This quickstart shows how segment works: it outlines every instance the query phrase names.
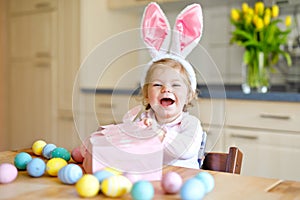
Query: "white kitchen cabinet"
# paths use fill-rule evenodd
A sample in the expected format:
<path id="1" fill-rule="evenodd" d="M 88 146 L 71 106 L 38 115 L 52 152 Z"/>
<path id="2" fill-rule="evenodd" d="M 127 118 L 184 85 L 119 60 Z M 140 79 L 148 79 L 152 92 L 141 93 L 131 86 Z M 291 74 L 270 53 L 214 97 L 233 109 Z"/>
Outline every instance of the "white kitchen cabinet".
<path id="1" fill-rule="evenodd" d="M 80 0 L 59 0 L 58 5 L 58 25 L 57 40 L 58 44 L 57 55 L 57 59 L 58 65 L 56 73 L 57 87 L 56 85 L 57 90 L 58 110 L 67 110 L 71 111 L 72 109 L 73 88 L 75 81 L 76 76 L 80 67 Z"/>
<path id="2" fill-rule="evenodd" d="M 227 114 L 226 117 L 226 125 L 229 126 L 245 127 L 250 128 L 258 128 L 272 130 L 279 130 L 300 132 L 299 121 L 300 123 L 300 104 L 296 102 L 285 102 L 263 101 L 254 101 L 232 100 L 227 100 L 226 107 Z"/>
<path id="3" fill-rule="evenodd" d="M 190 113 L 198 117 L 199 117 L 200 121 L 205 132 L 206 131 L 207 135 L 206 150 L 207 152 L 211 151 L 222 152 L 227 151 L 227 149 L 224 149 L 223 132 L 223 131 L 225 124 L 225 100 L 223 99 L 211 99 L 202 98 L 198 99 L 198 107 L 199 105 L 197 112 L 192 112 Z"/>
<path id="4" fill-rule="evenodd" d="M 51 42 L 56 38 L 54 38 L 57 31 L 56 27 L 56 23 L 57 17 L 55 12 L 41 12 L 32 14 L 24 15 L 15 15 L 10 17 L 9 29 L 10 53 L 9 55 L 10 59 L 18 60 L 39 59 L 54 59 L 53 50 L 57 47 Z"/>
<path id="5" fill-rule="evenodd" d="M 225 147 L 236 146 L 240 148 L 244 155 L 241 174 L 251 176 L 258 176 L 283 179 L 288 180 L 300 180 L 300 175 L 298 171 L 300 167 L 300 163 L 299 159 L 300 153 L 300 133 L 291 133 L 276 131 L 269 131 L 257 129 L 258 130 L 249 130 L 241 128 L 227 128 L 225 132 Z"/>
<path id="6" fill-rule="evenodd" d="M 71 151 L 74 147 L 80 146 L 83 139 L 79 134 L 79 133 L 74 123 L 74 121 L 73 114 L 71 110 L 67 110 L 63 111 L 61 110 L 59 111 L 58 124 L 57 137 L 56 141 L 56 145 L 59 146 L 66 148 Z"/>
<path id="7" fill-rule="evenodd" d="M 83 122 L 83 124 L 80 124 L 81 135 L 85 135 L 86 136 L 94 131 L 101 125 L 105 125 L 112 124 L 121 123 L 124 115 L 132 108 L 136 106 L 141 105 L 141 102 L 136 95 L 122 94 L 116 94 L 112 95 L 103 93 L 103 94 L 98 93 L 96 94 L 89 93 L 85 94 L 82 94 L 82 100 L 84 103 L 85 107 L 81 109 L 77 116 L 79 121 Z M 80 119 L 81 115 L 84 118 Z"/>
<path id="8" fill-rule="evenodd" d="M 63 133 L 74 132 L 70 123 L 66 127 L 65 116 L 60 116 L 64 111 L 72 112 L 72 93 L 73 83 L 77 68 L 79 68 L 79 0 L 62 0 L 58 1 L 54 0 L 11 0 L 9 4 L 8 29 L 9 47 L 8 61 L 9 67 L 8 71 L 9 75 L 9 106 L 8 110 L 9 114 L 9 147 L 13 149 L 30 147 L 33 142 L 38 139 L 43 139 L 49 142 L 62 144 L 63 140 L 69 136 Z M 68 129 L 68 131 L 61 131 Z"/>
<path id="9" fill-rule="evenodd" d="M 57 6 L 57 1 L 55 0 L 9 0 L 9 9 L 10 13 L 15 14 L 25 14 L 31 12 L 41 12 L 51 10 L 56 8 Z"/>
<path id="10" fill-rule="evenodd" d="M 28 61 L 24 61 L 22 62 L 10 63 L 10 71 L 9 84 L 10 88 L 9 95 L 9 131 L 10 149 L 17 149 L 28 148 L 36 140 L 38 139 L 53 140 L 53 124 L 52 103 L 51 91 L 47 88 L 51 88 L 51 63 L 36 63 Z"/>
<path id="11" fill-rule="evenodd" d="M 9 116 L 10 146 L 12 149 L 29 147 L 33 141 L 39 139 L 52 140 L 53 132 L 55 127 L 54 123 L 54 101 L 51 88 L 53 83 L 53 71 L 56 67 L 56 57 L 54 53 L 56 46 L 54 42 L 55 38 L 57 16 L 55 12 L 49 11 L 40 13 L 41 12 L 24 15 L 10 15 L 9 20 L 9 108 Z"/>
<path id="12" fill-rule="evenodd" d="M 299 103 L 264 101 L 262 101 L 227 100 L 226 107 L 226 124 L 224 133 L 225 149 L 233 145 L 239 147 L 244 154 L 242 170 L 242 174 L 247 175 L 261 176 L 274 178 L 300 180 L 300 177 L 297 172 L 300 166 L 300 162 L 298 158 L 300 155 L 300 129 L 299 125 L 300 117 L 300 108 Z"/>

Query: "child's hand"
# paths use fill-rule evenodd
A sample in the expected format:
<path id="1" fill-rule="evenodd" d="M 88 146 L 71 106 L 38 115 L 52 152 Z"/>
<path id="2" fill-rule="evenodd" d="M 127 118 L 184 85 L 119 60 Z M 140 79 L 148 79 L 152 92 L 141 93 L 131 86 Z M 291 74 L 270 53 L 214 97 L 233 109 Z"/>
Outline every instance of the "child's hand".
<path id="1" fill-rule="evenodd" d="M 146 125 L 148 127 L 152 125 L 152 119 L 150 118 L 145 118 L 144 120 L 143 118 L 144 125 Z"/>
<path id="2" fill-rule="evenodd" d="M 160 129 L 157 130 L 157 133 L 159 138 L 161 142 L 164 140 L 166 132 L 165 130 L 160 128 Z"/>

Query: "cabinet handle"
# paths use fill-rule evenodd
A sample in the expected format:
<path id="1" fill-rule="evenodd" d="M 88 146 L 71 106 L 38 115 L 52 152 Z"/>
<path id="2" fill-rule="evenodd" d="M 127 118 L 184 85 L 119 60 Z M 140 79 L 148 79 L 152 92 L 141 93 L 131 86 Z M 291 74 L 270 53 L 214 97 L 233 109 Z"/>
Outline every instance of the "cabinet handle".
<path id="1" fill-rule="evenodd" d="M 245 139 L 252 140 L 257 140 L 258 138 L 258 136 L 243 135 L 237 134 L 231 134 L 230 137 L 235 138 Z"/>
<path id="2" fill-rule="evenodd" d="M 35 8 L 40 9 L 42 9 L 50 7 L 50 3 L 48 2 L 43 2 L 35 4 Z"/>
<path id="3" fill-rule="evenodd" d="M 68 121 L 73 121 L 73 119 L 74 121 L 73 116 L 61 116 L 60 119 Z"/>
<path id="4" fill-rule="evenodd" d="M 292 118 L 289 116 L 283 115 L 279 115 L 265 114 L 260 114 L 261 119 L 262 118 L 271 119 L 286 120 L 290 120 Z"/>
<path id="5" fill-rule="evenodd" d="M 108 103 L 100 103 L 99 102 L 98 107 L 103 108 L 113 108 L 116 107 L 112 104 Z"/>
<path id="6" fill-rule="evenodd" d="M 37 63 L 35 66 L 39 68 L 46 68 L 50 67 L 50 64 L 48 63 Z"/>
<path id="7" fill-rule="evenodd" d="M 36 55 L 37 58 L 50 58 L 50 53 L 48 52 L 37 52 Z"/>

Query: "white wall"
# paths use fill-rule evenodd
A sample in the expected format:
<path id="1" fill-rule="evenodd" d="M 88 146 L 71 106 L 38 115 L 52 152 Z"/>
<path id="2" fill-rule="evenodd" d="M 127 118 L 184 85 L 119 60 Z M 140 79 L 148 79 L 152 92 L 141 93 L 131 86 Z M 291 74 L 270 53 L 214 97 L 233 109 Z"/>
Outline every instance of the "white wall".
<path id="1" fill-rule="evenodd" d="M 99 52 L 95 59 L 90 60 L 92 67 L 84 72 L 83 86 L 90 86 L 94 87 L 96 78 L 100 80 L 97 83 L 97 87 L 108 88 L 116 87 L 133 88 L 137 86 L 139 82 L 139 76 L 141 68 L 139 65 L 143 65 L 149 61 L 149 55 L 147 51 L 137 50 L 122 56 L 117 56 L 119 52 L 128 51 L 141 48 L 141 41 L 138 30 L 129 32 L 124 32 L 135 28 L 139 28 L 142 12 L 144 8 L 143 6 L 136 7 L 129 10 L 127 9 L 111 10 L 107 8 L 106 1 L 102 0 L 81 0 L 81 61 L 99 44 L 104 41 L 98 48 Z M 229 45 L 230 36 L 230 32 L 233 28 L 229 21 L 231 7 L 241 7 L 241 1 L 228 0 L 227 3 L 223 3 L 212 5 L 199 0 L 202 5 L 204 16 L 204 33 L 199 45 L 191 54 L 188 58 L 197 69 L 199 83 L 218 83 L 240 84 L 242 80 L 241 70 L 243 49 L 235 45 Z M 166 13 L 172 28 L 176 15 L 191 2 L 181 3 L 163 4 L 161 6 Z M 281 75 L 275 75 L 275 81 L 281 83 L 283 80 Z M 101 55 L 101 45 L 107 55 Z M 125 36 L 123 42 L 120 36 Z M 106 46 L 103 44 L 112 44 Z"/>
<path id="2" fill-rule="evenodd" d="M 137 60 L 137 54 L 133 52 L 122 57 L 113 57 L 109 58 L 104 54 L 107 53 L 111 56 L 114 56 L 115 52 L 132 44 L 138 42 L 137 38 L 138 36 L 134 34 L 127 34 L 123 31 L 128 31 L 138 27 L 139 16 L 135 13 L 112 10 L 108 9 L 107 5 L 105 0 L 81 0 L 81 44 L 81 59 L 83 62 L 93 49 L 98 49 L 99 54 L 97 59 L 90 60 L 88 68 L 81 77 L 83 86 L 90 86 L 94 87 L 94 80 L 99 79 L 99 86 L 96 87 L 109 88 L 114 87 L 122 76 L 124 74 L 132 68 L 136 66 Z M 122 81 L 122 87 L 126 88 L 137 85 L 138 80 L 135 76 L 136 80 L 128 79 Z M 120 38 L 120 34 L 126 35 L 125 39 Z M 117 60 L 112 64 L 106 63 L 113 60 Z M 103 75 L 99 76 L 100 71 L 105 73 Z"/>

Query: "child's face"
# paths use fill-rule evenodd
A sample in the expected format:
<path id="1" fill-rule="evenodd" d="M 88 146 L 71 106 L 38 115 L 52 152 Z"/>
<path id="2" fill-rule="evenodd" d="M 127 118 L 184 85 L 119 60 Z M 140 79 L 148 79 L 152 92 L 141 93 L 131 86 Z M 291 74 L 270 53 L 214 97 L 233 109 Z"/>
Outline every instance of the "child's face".
<path id="1" fill-rule="evenodd" d="M 188 90 L 187 83 L 183 76 L 180 73 L 179 69 L 174 69 L 170 67 L 166 66 L 161 66 L 155 68 L 149 82 L 148 87 L 148 95 L 147 100 L 153 110 L 154 110 L 156 118 L 159 123 L 167 123 L 171 122 L 177 118 L 182 112 L 184 106 L 188 100 Z"/>

